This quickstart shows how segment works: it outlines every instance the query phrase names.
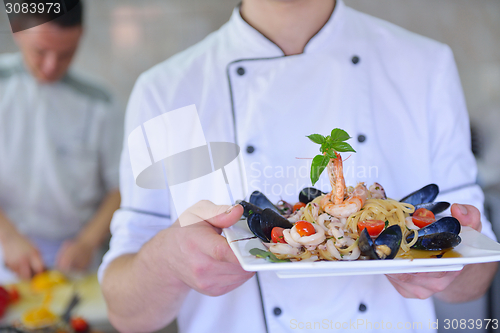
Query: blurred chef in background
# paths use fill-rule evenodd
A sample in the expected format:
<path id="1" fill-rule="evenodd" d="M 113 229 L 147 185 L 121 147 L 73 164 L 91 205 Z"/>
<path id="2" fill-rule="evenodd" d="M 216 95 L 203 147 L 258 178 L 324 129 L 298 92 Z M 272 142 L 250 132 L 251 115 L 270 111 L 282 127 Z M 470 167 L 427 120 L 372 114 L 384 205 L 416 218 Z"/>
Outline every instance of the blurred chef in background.
<path id="1" fill-rule="evenodd" d="M 63 271 L 87 269 L 93 261 L 99 247 L 108 237 L 110 220 L 120 201 L 118 186 L 118 167 L 122 136 L 122 114 L 114 110 L 108 93 L 68 71 L 78 47 L 83 31 L 83 7 L 81 3 L 64 15 L 55 19 L 48 14 L 35 14 L 11 22 L 19 30 L 34 26 L 33 21 L 48 22 L 13 35 L 22 53 L 0 55 L 0 229 L 1 257 L 4 264 L 0 280 L 12 278 L 12 271 L 24 280 L 49 267 L 55 267 Z"/>

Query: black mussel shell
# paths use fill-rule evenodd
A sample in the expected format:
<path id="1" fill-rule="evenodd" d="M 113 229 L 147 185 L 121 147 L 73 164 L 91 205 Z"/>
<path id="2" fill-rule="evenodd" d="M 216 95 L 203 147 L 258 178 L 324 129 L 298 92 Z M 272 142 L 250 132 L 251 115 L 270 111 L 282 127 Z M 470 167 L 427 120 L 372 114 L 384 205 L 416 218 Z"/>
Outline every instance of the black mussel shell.
<path id="1" fill-rule="evenodd" d="M 287 229 L 293 228 L 293 224 L 291 223 L 285 218 L 271 209 L 268 208 L 263 210 L 259 213 L 253 213 L 248 216 L 247 221 L 250 230 L 260 239 L 265 242 L 271 242 L 271 232 L 274 227 L 281 227 Z"/>
<path id="2" fill-rule="evenodd" d="M 244 209 L 243 217 L 247 217 L 252 213 L 262 213 L 262 209 L 246 201 L 240 201 L 239 203 Z"/>
<path id="3" fill-rule="evenodd" d="M 261 214 L 259 213 L 253 213 L 252 215 L 251 213 L 247 219 L 247 223 L 249 228 L 253 233 L 256 236 L 260 239 L 265 242 L 270 242 L 270 239 L 264 235 L 261 225 Z"/>
<path id="4" fill-rule="evenodd" d="M 429 210 L 433 212 L 435 215 L 440 213 L 444 211 L 449 208 L 450 204 L 451 203 L 445 202 L 427 202 L 429 203 L 424 203 L 416 205 L 415 206 L 415 210 L 419 209 L 420 208 L 424 208 Z M 409 214 L 412 215 L 414 214 Z"/>
<path id="5" fill-rule="evenodd" d="M 279 227 L 287 229 L 291 229 L 294 225 L 288 221 L 288 220 L 273 210 L 268 208 L 263 210 L 261 217 L 261 229 L 264 235 L 270 240 L 271 236 L 272 229 L 275 227 Z"/>
<path id="6" fill-rule="evenodd" d="M 439 187 L 435 184 L 430 184 L 404 197 L 400 202 L 405 202 L 414 205 L 414 206 L 419 204 L 433 202 L 439 193 Z"/>
<path id="7" fill-rule="evenodd" d="M 299 194 L 299 201 L 305 204 L 307 204 L 313 200 L 317 197 L 326 194 L 321 191 L 315 188 L 311 187 L 307 187 L 302 190 Z"/>
<path id="8" fill-rule="evenodd" d="M 268 208 L 273 210 L 279 213 L 278 209 L 277 208 L 264 194 L 259 191 L 254 191 L 251 195 L 249 199 L 249 202 L 254 205 L 264 210 L 264 209 Z"/>
<path id="9" fill-rule="evenodd" d="M 412 248 L 423 250 L 435 250 L 435 251 L 447 249 L 455 247 L 461 243 L 461 237 L 453 233 L 444 232 L 437 234 L 427 235 L 420 237 L 417 242 Z"/>
<path id="10" fill-rule="evenodd" d="M 444 232 L 447 232 L 455 234 L 459 234 L 461 230 L 461 226 L 459 221 L 456 218 L 449 216 L 442 218 L 435 222 L 423 228 L 418 231 L 418 236 L 420 237 L 425 235 L 436 234 Z"/>
<path id="11" fill-rule="evenodd" d="M 457 246 L 461 240 L 458 235 L 461 229 L 461 225 L 457 219 L 453 217 L 444 217 L 439 220 L 423 228 L 418 231 L 418 240 L 412 247 L 412 248 L 428 250 L 442 250 Z M 408 243 L 413 240 L 413 232 L 407 238 Z"/>
<path id="12" fill-rule="evenodd" d="M 361 233 L 361 234 L 358 240 L 358 246 L 362 255 L 367 256 L 371 258 L 375 258 L 376 260 L 376 255 L 373 250 L 372 245 L 373 247 L 373 241 L 365 228 Z"/>
<path id="13" fill-rule="evenodd" d="M 361 234 L 358 242 L 358 246 L 362 254 L 371 258 L 380 260 L 384 259 L 393 259 L 397 254 L 401 245 L 402 237 L 401 229 L 398 225 L 394 225 L 387 228 L 373 241 L 369 235 L 368 231 L 364 229 Z"/>

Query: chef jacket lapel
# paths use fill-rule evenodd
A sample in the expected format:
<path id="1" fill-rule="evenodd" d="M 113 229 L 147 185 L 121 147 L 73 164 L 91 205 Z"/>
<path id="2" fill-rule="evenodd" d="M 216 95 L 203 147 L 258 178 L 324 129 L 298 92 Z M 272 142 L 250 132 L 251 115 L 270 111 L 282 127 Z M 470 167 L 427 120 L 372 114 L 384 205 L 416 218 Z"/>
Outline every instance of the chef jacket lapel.
<path id="1" fill-rule="evenodd" d="M 328 134 L 335 127 L 343 128 L 355 138 L 350 141 L 363 158 L 353 154 L 346 162 L 346 180 L 350 185 L 358 181 L 367 181 L 367 175 L 357 171 L 372 164 L 377 153 L 369 149 L 378 143 L 367 144 L 357 143 L 357 137 L 363 134 L 370 139 L 375 132 L 373 128 L 372 92 L 369 86 L 368 71 L 369 61 L 353 63 L 353 56 L 363 59 L 368 47 L 359 39 L 359 31 L 349 32 L 349 28 L 356 28 L 344 19 L 344 3 L 339 1 L 334 14 L 322 30 L 308 43 L 303 54 L 285 57 L 264 37 L 241 21 L 235 20 L 242 36 L 246 36 L 247 45 L 252 48 L 251 55 L 231 62 L 228 66 L 228 77 L 232 95 L 232 106 L 235 119 L 236 139 L 242 146 L 250 191 L 257 189 L 263 190 L 273 202 L 282 198 L 291 202 L 296 202 L 298 191 L 309 184 L 310 160 L 296 159 L 312 157 L 318 153 L 318 146 L 309 141 L 305 136 L 314 133 Z M 260 273 L 262 298 L 266 304 L 279 304 L 282 295 L 296 286 L 297 280 L 281 280 L 277 283 L 271 283 L 277 278 L 274 274 Z M 353 278 L 337 278 L 335 284 L 328 278 L 317 278 L 315 285 L 307 284 L 311 289 L 311 295 L 321 294 L 321 286 L 329 285 L 332 294 L 341 295 L 346 288 L 341 279 L 353 282 Z M 327 318 L 332 313 L 345 312 L 345 305 L 332 299 L 328 301 L 321 308 L 325 310 L 313 317 L 310 313 L 308 319 Z M 268 316 L 268 324 L 271 331 L 282 331 L 281 322 L 289 323 L 289 320 L 278 320 L 273 316 Z M 329 190 L 330 186 L 327 177 L 323 175 L 323 181 L 317 184 L 324 190 Z M 355 302 L 346 311 L 353 311 L 347 317 L 357 317 L 357 306 Z M 361 300 L 367 296 L 359 295 L 350 294 L 350 299 Z M 247 146 L 254 149 L 253 153 L 246 152 Z M 285 313 L 297 313 L 296 309 L 290 309 Z M 288 173 L 290 166 L 297 174 Z M 359 128 L 367 129 L 367 132 L 357 132 Z M 297 133 L 296 122 L 301 124 Z M 262 54 L 255 54 L 260 47 Z M 295 128 L 292 133 L 288 128 Z"/>
<path id="2" fill-rule="evenodd" d="M 241 57 L 230 62 L 227 68 L 232 110 L 235 120 L 236 140 L 242 147 L 250 191 L 261 190 L 273 200 L 285 199 L 293 202 L 297 200 L 297 194 L 304 186 L 310 186 L 309 174 L 311 158 L 318 153 L 318 147 L 304 137 L 313 133 L 327 134 L 335 127 L 343 128 L 357 139 L 357 128 L 370 128 L 370 91 L 368 86 L 367 71 L 358 63 L 353 63 L 353 57 L 363 54 L 365 46 L 358 39 L 350 37 L 359 35 L 359 31 L 349 32 L 350 24 L 345 19 L 345 5 L 339 1 L 333 15 L 322 29 L 308 43 L 303 54 L 285 57 L 280 49 L 248 24 L 235 12 L 231 20 L 234 43 L 242 47 L 236 53 Z M 354 156 L 350 157 L 346 171 L 352 170 L 347 176 L 348 183 L 367 181 L 366 174 L 354 172 L 372 158 L 370 150 L 366 149 L 368 153 L 362 160 Z M 316 186 L 326 191 L 331 187 L 325 174 Z M 298 121 L 301 125 L 299 131 L 290 132 L 288 128 L 295 128 Z M 356 118 L 346 114 L 356 112 Z M 358 143 L 351 141 L 357 148 Z"/>

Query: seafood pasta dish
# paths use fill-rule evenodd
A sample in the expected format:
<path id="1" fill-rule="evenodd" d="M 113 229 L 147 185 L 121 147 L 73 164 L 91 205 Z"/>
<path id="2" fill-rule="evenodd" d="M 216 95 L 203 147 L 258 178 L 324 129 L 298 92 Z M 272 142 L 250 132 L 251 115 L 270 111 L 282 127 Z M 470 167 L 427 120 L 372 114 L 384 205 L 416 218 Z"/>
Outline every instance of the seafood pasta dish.
<path id="1" fill-rule="evenodd" d="M 450 204 L 445 202 L 433 202 L 439 192 L 437 185 L 430 184 L 398 201 L 388 198 L 382 185 L 377 182 L 368 186 L 362 183 L 347 187 L 344 180 L 342 156 L 338 152 L 355 151 L 345 141 L 350 138 L 346 132 L 335 128 L 330 135 L 326 137 L 316 134 L 309 136 L 312 141 L 321 145 L 320 152 L 313 160 L 311 171 L 311 179 L 314 186 L 323 170 L 327 170 L 332 190 L 328 193 L 324 193 L 312 187 L 304 188 L 299 195 L 299 202 L 293 205 L 282 201 L 275 206 L 261 193 L 257 191 L 252 194 L 248 202 L 242 201 L 249 228 L 268 248 L 269 252 L 253 248 L 252 254 L 272 261 L 386 259 L 393 259 L 399 252 L 406 253 L 412 248 L 427 250 L 442 250 L 456 247 L 460 242 L 460 223 L 454 217 L 444 217 L 437 221 L 435 215 L 447 209 Z"/>

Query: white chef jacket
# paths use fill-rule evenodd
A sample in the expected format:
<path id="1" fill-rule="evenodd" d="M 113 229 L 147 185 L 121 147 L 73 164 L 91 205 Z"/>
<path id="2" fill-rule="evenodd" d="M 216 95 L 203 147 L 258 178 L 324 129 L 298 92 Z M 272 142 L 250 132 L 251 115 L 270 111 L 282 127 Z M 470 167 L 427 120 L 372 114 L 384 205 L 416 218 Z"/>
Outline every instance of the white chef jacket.
<path id="1" fill-rule="evenodd" d="M 437 183 L 443 191 L 451 190 L 438 199 L 472 204 L 482 210 L 483 194 L 475 184 L 476 166 L 470 150 L 469 123 L 458 75 L 451 51 L 447 46 L 404 30 L 389 23 L 358 12 L 338 1 L 332 17 L 318 34 L 314 36 L 300 55 L 284 56 L 281 50 L 242 19 L 237 7 L 227 24 L 201 42 L 144 73 L 137 82 L 129 103 L 126 120 L 126 135 L 146 121 L 166 112 L 192 104 L 196 104 L 207 142 L 236 142 L 242 149 L 249 193 L 256 189 L 263 191 L 273 202 L 282 199 L 293 203 L 297 202 L 297 192 L 309 185 L 310 158 L 317 154 L 319 146 L 310 142 L 305 136 L 314 133 L 326 135 L 335 127 L 343 128 L 354 138 L 350 141 L 358 153 L 345 156 L 344 171 L 347 184 L 377 181 L 383 185 L 389 196 L 398 199 L 428 183 Z M 179 332 L 265 332 L 318 331 L 332 329 L 355 330 L 351 323 L 363 320 L 359 330 L 368 332 L 383 328 L 389 332 L 403 327 L 410 332 L 429 332 L 435 317 L 432 301 L 407 299 L 399 295 L 384 275 L 287 279 L 279 279 L 273 272 L 261 272 L 239 288 L 220 297 L 209 297 L 191 290 L 178 316 Z M 113 236 L 99 273 L 100 278 L 110 262 L 120 255 L 137 252 L 145 242 L 172 223 L 181 212 L 175 212 L 168 190 L 144 190 L 134 184 L 126 139 L 121 164 L 122 208 L 115 214 L 111 227 Z M 328 180 L 324 174 L 318 185 L 328 191 Z M 483 232 L 493 237 L 489 223 L 484 220 Z"/>
<path id="2" fill-rule="evenodd" d="M 82 227 L 92 217 L 107 192 L 118 188 L 119 159 L 123 135 L 123 113 L 112 106 L 110 96 L 102 89 L 71 73 L 56 83 L 40 84 L 27 70 L 20 54 L 8 54 L 0 56 L 0 207 L 20 232 L 31 238 L 39 246 L 46 263 L 50 266 L 61 242 L 75 236 Z"/>

